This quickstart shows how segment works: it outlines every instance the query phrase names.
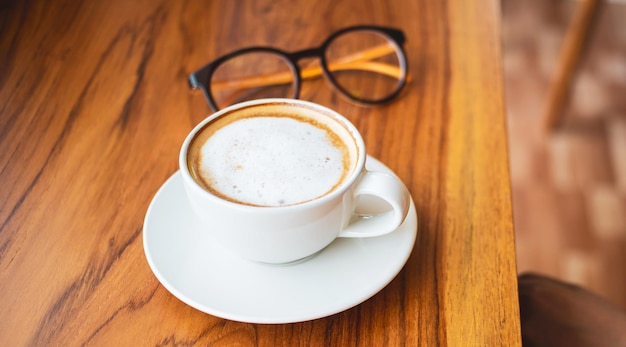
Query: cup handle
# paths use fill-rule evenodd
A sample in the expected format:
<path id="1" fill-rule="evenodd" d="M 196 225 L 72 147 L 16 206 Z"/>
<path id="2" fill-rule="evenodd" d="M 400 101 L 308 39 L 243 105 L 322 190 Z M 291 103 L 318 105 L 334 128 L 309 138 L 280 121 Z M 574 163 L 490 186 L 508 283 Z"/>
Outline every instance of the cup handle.
<path id="1" fill-rule="evenodd" d="M 390 174 L 382 172 L 366 171 L 359 182 L 356 186 L 353 193 L 355 201 L 358 201 L 358 197 L 368 195 L 381 199 L 387 203 L 392 208 L 389 211 L 377 214 L 354 214 L 346 227 L 339 233 L 338 237 L 355 238 L 380 236 L 391 232 L 397 229 L 402 223 L 407 216 L 410 204 L 410 195 L 404 184 L 396 177 Z"/>

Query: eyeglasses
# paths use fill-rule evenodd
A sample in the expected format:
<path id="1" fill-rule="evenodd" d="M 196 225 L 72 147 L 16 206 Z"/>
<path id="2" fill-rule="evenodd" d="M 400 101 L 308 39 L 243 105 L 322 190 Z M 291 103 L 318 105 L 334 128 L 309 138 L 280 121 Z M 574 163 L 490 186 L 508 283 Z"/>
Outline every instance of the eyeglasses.
<path id="1" fill-rule="evenodd" d="M 290 53 L 270 47 L 253 47 L 241 49 L 221 57 L 192 73 L 189 77 L 190 88 L 202 90 L 211 108 L 215 111 L 235 103 L 253 99 L 275 97 L 299 98 L 302 80 L 317 78 L 323 75 L 340 92 L 354 102 L 367 105 L 375 105 L 388 102 L 398 95 L 406 83 L 407 77 L 407 65 L 405 53 L 402 46 L 406 40 L 402 31 L 391 28 L 375 26 L 353 26 L 337 31 L 325 40 L 321 46 Z M 304 58 L 319 58 L 321 64 L 300 68 L 298 62 Z"/>

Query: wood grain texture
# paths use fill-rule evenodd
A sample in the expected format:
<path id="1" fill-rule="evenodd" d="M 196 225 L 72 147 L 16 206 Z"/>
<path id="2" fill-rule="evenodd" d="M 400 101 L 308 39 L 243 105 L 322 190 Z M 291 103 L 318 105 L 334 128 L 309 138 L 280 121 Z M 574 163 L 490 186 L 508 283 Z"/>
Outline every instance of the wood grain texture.
<path id="1" fill-rule="evenodd" d="M 503 99 L 499 31 L 499 5 L 497 1 L 329 1 L 307 2 L 277 1 L 139 1 L 81 2 L 72 0 L 49 2 L 35 0 L 5 4 L 0 7 L 0 269 L 0 345 L 231 345 L 286 346 L 319 345 L 364 346 L 399 345 L 508 346 L 520 344 L 519 313 Z M 365 108 L 349 104 L 324 83 L 304 83 L 301 97 L 330 107 L 349 117 L 363 134 L 369 153 L 390 166 L 407 185 L 415 200 L 420 226 L 417 243 L 406 267 L 385 289 L 359 306 L 326 318 L 296 324 L 258 325 L 228 321 L 199 312 L 176 299 L 159 284 L 145 261 L 141 239 L 143 219 L 151 199 L 164 180 L 177 170 L 177 153 L 187 132 L 210 112 L 201 95 L 188 92 L 186 75 L 210 60 L 233 49 L 254 45 L 271 45 L 291 51 L 320 44 L 331 31 L 353 24 L 391 25 L 405 30 L 408 41 L 406 47 L 412 79 L 400 99 L 381 107 Z"/>

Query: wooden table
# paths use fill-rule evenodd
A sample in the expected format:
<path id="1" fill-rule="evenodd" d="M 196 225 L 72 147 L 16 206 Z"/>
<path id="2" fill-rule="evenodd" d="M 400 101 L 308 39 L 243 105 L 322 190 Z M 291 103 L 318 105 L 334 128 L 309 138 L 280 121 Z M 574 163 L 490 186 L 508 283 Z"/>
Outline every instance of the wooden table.
<path id="1" fill-rule="evenodd" d="M 195 1 L 131 1 L 119 0 L 92 2 L 35 0 L 28 2 L 1 2 L 0 22 L 0 346 L 41 345 L 234 345 L 360 345 L 365 346 L 396 345 L 513 346 L 521 342 L 499 36 L 499 4 L 496 0 L 452 1 Z M 386 288 L 362 304 L 338 314 L 313 321 L 280 325 L 257 325 L 224 320 L 193 309 L 174 297 L 158 282 L 147 264 L 142 243 L 142 227 L 146 210 L 157 189 L 177 170 L 177 153 L 187 132 L 210 112 L 202 96 L 188 91 L 186 74 L 223 53 L 250 45 L 271 45 L 291 51 L 318 45 L 334 30 L 353 24 L 391 25 L 406 31 L 411 80 L 401 97 L 386 106 L 363 108 L 345 101 L 325 83 L 305 85 L 302 98 L 329 106 L 350 118 L 362 132 L 370 153 L 392 168 L 408 186 L 414 198 L 420 225 L 415 247 L 405 268 Z"/>

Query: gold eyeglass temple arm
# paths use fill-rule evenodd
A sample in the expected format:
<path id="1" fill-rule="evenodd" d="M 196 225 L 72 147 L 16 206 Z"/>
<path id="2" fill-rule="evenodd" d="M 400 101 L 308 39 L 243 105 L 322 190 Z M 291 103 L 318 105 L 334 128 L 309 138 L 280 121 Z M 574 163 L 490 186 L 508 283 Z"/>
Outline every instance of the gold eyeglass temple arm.
<path id="1" fill-rule="evenodd" d="M 341 59 L 331 63 L 329 67 L 330 71 L 357 70 L 375 72 L 399 79 L 402 75 L 402 71 L 399 67 L 379 62 L 371 62 L 370 60 L 384 56 L 395 51 L 395 47 L 386 44 L 349 55 Z M 251 88 L 269 85 L 289 84 L 293 79 L 292 72 L 281 72 L 232 80 L 212 82 L 211 88 L 221 90 Z M 312 66 L 301 69 L 301 78 L 306 80 L 317 77 L 322 75 L 323 71 L 320 66 Z"/>

